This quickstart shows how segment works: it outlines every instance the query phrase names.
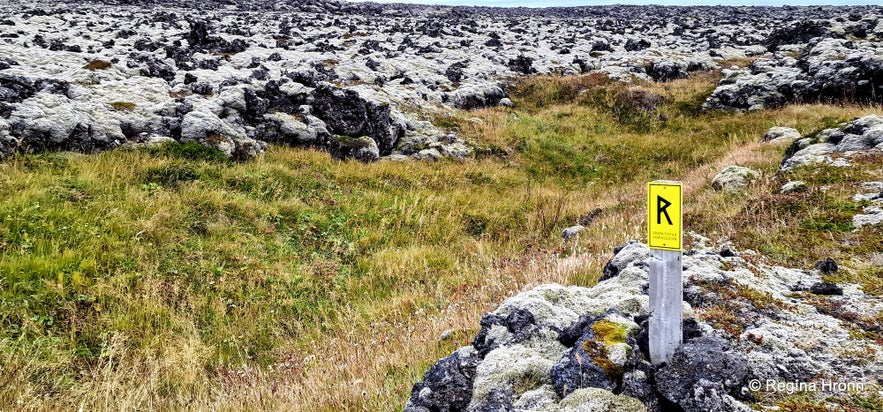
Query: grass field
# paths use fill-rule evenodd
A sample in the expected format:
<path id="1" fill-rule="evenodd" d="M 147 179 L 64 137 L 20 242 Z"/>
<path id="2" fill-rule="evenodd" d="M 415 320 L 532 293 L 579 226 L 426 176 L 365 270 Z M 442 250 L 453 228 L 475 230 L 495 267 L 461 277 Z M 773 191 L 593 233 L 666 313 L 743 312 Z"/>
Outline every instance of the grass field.
<path id="1" fill-rule="evenodd" d="M 719 78 L 716 72 L 663 84 L 613 85 L 598 77 L 539 77 L 520 81 L 512 95 L 516 109 L 497 108 L 435 116 L 435 123 L 450 128 L 481 148 L 474 159 L 465 161 L 363 163 L 336 160 L 321 151 L 276 147 L 250 163 L 231 163 L 199 146 L 179 145 L 87 155 L 65 153 L 26 155 L 0 165 L 0 410 L 36 409 L 301 410 L 398 410 L 403 406 L 412 385 L 433 362 L 472 340 L 481 314 L 517 291 L 545 282 L 593 285 L 615 245 L 644 236 L 643 193 L 647 180 L 683 179 L 687 187 L 686 226 L 716 240 L 724 238 L 765 253 L 774 262 L 809 268 L 815 260 L 832 256 L 849 268 L 837 280 L 857 281 L 878 295 L 883 287 L 872 262 L 883 238 L 878 228 L 853 232 L 843 219 L 860 205 L 848 202 L 856 183 L 879 172 L 873 166 L 844 170 L 798 170 L 791 177 L 774 174 L 786 148 L 757 143 L 770 126 L 792 126 L 807 134 L 868 113 L 883 113 L 880 107 L 800 105 L 754 113 L 703 113 L 697 110 Z M 765 175 L 742 197 L 713 193 L 708 185 L 714 174 L 730 164 L 750 165 Z M 785 199 L 773 193 L 790 177 L 831 185 L 833 190 Z M 602 212 L 575 242 L 563 243 L 559 232 L 598 208 Z"/>

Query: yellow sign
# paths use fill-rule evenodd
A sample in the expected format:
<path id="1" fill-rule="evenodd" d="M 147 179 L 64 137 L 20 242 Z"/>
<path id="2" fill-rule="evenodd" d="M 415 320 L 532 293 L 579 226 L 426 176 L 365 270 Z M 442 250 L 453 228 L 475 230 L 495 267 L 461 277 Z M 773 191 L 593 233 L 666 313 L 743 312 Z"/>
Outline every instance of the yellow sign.
<path id="1" fill-rule="evenodd" d="M 648 246 L 652 249 L 675 251 L 682 251 L 682 235 L 683 231 L 682 224 L 682 186 L 680 182 L 658 181 L 648 183 L 647 211 L 648 231 Z"/>

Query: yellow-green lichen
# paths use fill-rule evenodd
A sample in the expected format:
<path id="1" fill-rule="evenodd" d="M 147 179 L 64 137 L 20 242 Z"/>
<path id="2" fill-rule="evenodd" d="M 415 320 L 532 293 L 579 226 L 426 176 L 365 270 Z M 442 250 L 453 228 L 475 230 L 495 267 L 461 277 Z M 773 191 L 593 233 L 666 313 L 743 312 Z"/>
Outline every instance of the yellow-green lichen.
<path id="1" fill-rule="evenodd" d="M 608 378 L 612 381 L 617 381 L 621 380 L 623 373 L 622 366 L 611 360 L 608 348 L 624 344 L 627 338 L 633 329 L 626 324 L 612 321 L 607 319 L 603 319 L 596 322 L 592 325 L 592 329 L 595 335 L 595 339 L 589 339 L 583 342 L 582 347 L 584 351 L 590 355 L 593 363 L 604 371 Z"/>
<path id="2" fill-rule="evenodd" d="M 133 111 L 137 104 L 131 102 L 115 101 L 107 104 L 116 111 Z"/>
<path id="3" fill-rule="evenodd" d="M 588 339 L 582 343 L 583 350 L 590 355 L 593 363 L 604 371 L 607 376 L 610 380 L 615 382 L 621 380 L 623 374 L 623 370 L 621 366 L 616 364 L 609 359 L 605 345 L 600 341 L 592 339 Z"/>
<path id="4" fill-rule="evenodd" d="M 630 331 L 626 325 L 610 321 L 605 318 L 594 323 L 592 326 L 594 332 L 597 340 L 603 342 L 605 346 L 609 346 L 613 344 L 626 342 L 625 341 Z"/>

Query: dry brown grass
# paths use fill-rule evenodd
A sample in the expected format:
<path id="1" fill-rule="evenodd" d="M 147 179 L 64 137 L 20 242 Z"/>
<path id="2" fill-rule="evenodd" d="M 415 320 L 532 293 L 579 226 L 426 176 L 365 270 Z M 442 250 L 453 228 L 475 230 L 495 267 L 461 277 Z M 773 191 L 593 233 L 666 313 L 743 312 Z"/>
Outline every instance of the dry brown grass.
<path id="1" fill-rule="evenodd" d="M 276 335 L 262 362 L 242 355 L 219 359 L 214 337 L 198 327 L 191 314 L 200 304 L 225 314 L 225 302 L 187 293 L 175 277 L 141 278 L 161 273 L 157 262 L 96 286 L 119 300 L 130 299 L 118 320 L 149 326 L 163 318 L 169 323 L 125 331 L 109 328 L 100 354 L 72 376 L 56 372 L 76 361 L 46 349 L 55 358 L 35 360 L 13 350 L 0 351 L 5 389 L 0 389 L 0 407 L 15 409 L 293 410 L 297 411 L 400 410 L 413 385 L 433 362 L 471 341 L 482 314 L 519 291 L 547 282 L 592 286 L 615 245 L 644 237 L 644 190 L 646 181 L 664 177 L 685 182 L 687 227 L 715 239 L 734 238 L 745 229 L 775 231 L 779 228 L 745 214 L 747 205 L 776 189 L 775 170 L 785 148 L 756 143 L 770 125 L 794 126 L 805 133 L 854 116 L 881 111 L 877 108 L 807 105 L 749 114 L 698 114 L 684 109 L 702 98 L 714 81 L 713 74 L 690 79 L 638 86 L 665 96 L 668 119 L 647 129 L 618 124 L 606 110 L 585 102 L 578 92 L 603 87 L 597 78 L 561 79 L 521 95 L 557 94 L 543 101 L 515 100 L 523 109 L 488 109 L 459 114 L 448 121 L 472 142 L 497 149 L 482 158 L 464 163 L 413 164 L 336 162 L 317 152 L 277 148 L 255 162 L 214 167 L 122 152 L 102 154 L 93 161 L 73 160 L 76 180 L 87 192 L 115 194 L 115 207 L 79 208 L 120 226 L 138 237 L 126 250 L 138 261 L 155 262 L 154 249 L 144 243 L 182 243 L 192 236 L 178 227 L 195 224 L 185 216 L 200 217 L 194 228 L 208 238 L 173 261 L 182 268 L 216 264 L 217 254 L 227 259 L 222 278 L 231 292 L 258 289 L 271 277 L 289 279 L 300 272 L 326 286 L 329 300 L 310 317 L 292 319 L 283 313 L 275 316 L 294 331 Z M 284 225 L 269 217 L 309 212 L 323 223 L 342 210 L 366 230 L 351 242 L 360 254 L 335 259 L 349 247 L 345 242 L 320 244 L 324 258 L 263 253 Z M 24 163 L 8 166 L 0 187 L 22 202 L 40 195 L 58 182 L 55 172 L 30 173 Z M 765 176 L 741 198 L 714 193 L 707 185 L 716 172 L 734 163 L 763 170 Z M 267 314 L 264 307 L 213 325 L 225 331 L 230 348 L 248 348 L 249 328 Z M 564 243 L 559 231 L 598 207 L 603 211 L 577 239 Z M 150 169 L 177 187 L 168 190 L 149 181 L 119 193 L 112 191 L 144 179 Z M 357 278 L 339 275 L 344 265 L 365 268 Z M 45 339 L 27 347 L 38 351 L 58 344 Z M 302 197 L 289 194 L 310 185 L 320 188 Z M 446 341 L 439 338 L 444 331 L 454 331 Z M 97 242 L 96 250 L 114 248 Z M 181 179 L 195 172 L 200 179 Z M 249 255 L 267 259 L 255 263 Z M 296 185 L 276 187 L 288 180 Z"/>
<path id="2" fill-rule="evenodd" d="M 108 69 L 112 67 L 112 63 L 107 61 L 101 60 L 93 60 L 88 63 L 81 68 L 92 71 L 97 70 L 103 70 Z"/>

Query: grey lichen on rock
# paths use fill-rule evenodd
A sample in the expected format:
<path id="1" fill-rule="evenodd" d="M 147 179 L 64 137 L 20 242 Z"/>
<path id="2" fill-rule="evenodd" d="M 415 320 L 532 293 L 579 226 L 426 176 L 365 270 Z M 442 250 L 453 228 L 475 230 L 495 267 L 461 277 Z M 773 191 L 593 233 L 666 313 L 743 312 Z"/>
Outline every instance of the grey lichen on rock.
<path id="1" fill-rule="evenodd" d="M 595 388 L 583 388 L 575 391 L 562 401 L 558 406 L 557 412 L 643 412 L 648 410 L 646 406 L 640 401 L 634 398 L 622 395 L 618 395 L 606 390 Z"/>
<path id="2" fill-rule="evenodd" d="M 801 138 L 801 134 L 797 129 L 786 127 L 777 126 L 769 129 L 762 139 L 762 141 L 774 143 L 790 143 Z"/>
<path id="3" fill-rule="evenodd" d="M 748 168 L 740 166 L 728 166 L 713 178 L 711 185 L 713 189 L 730 193 L 737 193 L 743 190 L 754 180 L 761 176 L 758 172 Z"/>
<path id="4" fill-rule="evenodd" d="M 815 298 L 794 297 L 795 291 L 818 290 L 823 273 L 754 263 L 741 257 L 755 255 L 749 251 L 732 252 L 703 238 L 683 255 L 684 314 L 693 317 L 684 321 L 684 343 L 669 363 L 653 367 L 648 361 L 647 294 L 649 248 L 636 240 L 620 246 L 608 265 L 613 275 L 590 288 L 552 284 L 541 285 L 505 300 L 496 310 L 483 316 L 480 330 L 470 346 L 458 350 L 432 367 L 415 387 L 405 409 L 409 412 L 443 411 L 604 411 L 639 410 L 662 411 L 674 404 L 688 412 L 714 410 L 749 411 L 748 404 L 757 401 L 749 388 L 750 379 L 802 381 L 814 378 L 820 370 L 860 382 L 883 374 L 883 361 L 883 351 L 877 344 L 855 341 L 850 329 L 870 327 L 828 310 L 817 310 Z M 846 313 L 877 313 L 883 309 L 883 302 L 852 284 L 837 284 L 837 310 Z M 731 317 L 714 316 L 716 307 L 727 307 Z M 852 349 L 859 343 L 863 352 Z"/>
<path id="5" fill-rule="evenodd" d="M 867 115 L 842 124 L 836 127 L 823 130 L 809 137 L 795 141 L 788 151 L 789 155 L 782 162 L 780 170 L 789 170 L 801 166 L 819 163 L 828 164 L 834 166 L 849 166 L 849 162 L 842 157 L 834 159 L 835 154 L 846 157 L 855 153 L 883 149 L 883 116 L 875 115 Z"/>

